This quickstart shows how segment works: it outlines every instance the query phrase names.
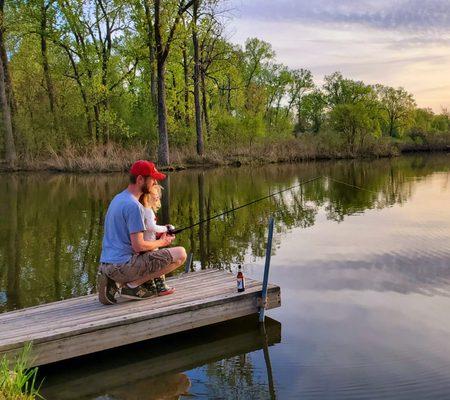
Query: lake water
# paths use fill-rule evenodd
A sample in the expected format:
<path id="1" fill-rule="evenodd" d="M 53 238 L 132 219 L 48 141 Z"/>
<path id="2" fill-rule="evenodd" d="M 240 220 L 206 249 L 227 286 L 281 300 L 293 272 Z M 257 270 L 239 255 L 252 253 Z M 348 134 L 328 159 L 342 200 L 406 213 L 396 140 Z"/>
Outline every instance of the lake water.
<path id="1" fill-rule="evenodd" d="M 47 399 L 172 399 L 193 397 L 211 399 L 450 399 L 450 154 L 403 156 L 392 160 L 323 162 L 176 172 L 167 180 L 159 221 L 181 227 L 317 176 L 324 177 L 181 233 L 176 242 L 194 254 L 194 268 L 221 268 L 233 271 L 241 263 L 246 276 L 262 279 L 268 217 L 274 215 L 276 223 L 270 281 L 282 287 L 282 308 L 269 311 L 265 334 L 260 332 L 254 319 L 248 318 L 139 344 L 42 368 L 43 392 Z M 40 174 L 0 174 L 0 312 L 16 309 L 93 292 L 105 213 L 112 197 L 126 186 L 128 176 L 121 174 L 83 175 L 39 173 Z"/>

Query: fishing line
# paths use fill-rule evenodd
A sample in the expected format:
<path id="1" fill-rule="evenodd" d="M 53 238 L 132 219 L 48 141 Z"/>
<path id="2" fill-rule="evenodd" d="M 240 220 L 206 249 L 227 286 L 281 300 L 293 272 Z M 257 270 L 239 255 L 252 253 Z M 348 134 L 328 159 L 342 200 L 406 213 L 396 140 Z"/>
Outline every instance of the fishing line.
<path id="1" fill-rule="evenodd" d="M 335 182 L 341 184 L 364 191 L 377 195 L 378 193 L 362 187 L 339 180 L 334 178 L 328 177 L 321 175 L 302 182 L 296 185 L 290 187 L 257 199 L 250 202 L 228 210 L 205 219 L 199 221 L 194 224 L 173 231 L 173 234 L 177 234 L 211 220 L 222 216 L 235 211 L 253 204 L 258 202 L 272 197 L 279 194 L 293 189 L 322 178 L 326 178 Z"/>
<path id="2" fill-rule="evenodd" d="M 377 195 L 380 194 L 376 192 L 359 186 L 342 181 L 335 179 L 336 178 L 326 177 L 329 179 L 338 183 L 351 187 Z"/>
<path id="3" fill-rule="evenodd" d="M 234 208 L 215 215 L 206 219 L 199 221 L 196 223 L 189 226 L 174 230 L 172 234 L 177 234 L 185 230 L 190 229 L 201 224 L 211 220 L 227 214 L 245 207 L 263 200 L 267 199 L 276 195 L 284 192 L 304 185 L 308 183 L 312 182 L 324 177 L 322 176 L 317 176 L 317 177 L 309 179 L 291 187 L 282 190 L 252 201 Z"/>

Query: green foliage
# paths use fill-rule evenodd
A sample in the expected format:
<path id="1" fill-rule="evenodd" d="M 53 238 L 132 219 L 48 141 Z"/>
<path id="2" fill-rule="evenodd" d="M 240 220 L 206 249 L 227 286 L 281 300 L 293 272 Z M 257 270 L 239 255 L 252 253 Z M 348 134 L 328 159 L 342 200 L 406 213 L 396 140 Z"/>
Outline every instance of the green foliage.
<path id="1" fill-rule="evenodd" d="M 296 132 L 304 132 L 309 131 L 315 133 L 319 132 L 324 121 L 325 117 L 326 97 L 320 90 L 316 90 L 304 96 L 300 105 L 298 113 L 299 115 L 298 119 L 298 123 L 296 127 Z"/>
<path id="2" fill-rule="evenodd" d="M 11 369 L 8 361 L 5 356 L 3 358 L 0 363 L 0 400 L 33 400 L 37 398 L 42 398 L 39 394 L 39 387 L 37 383 L 37 367 L 29 369 L 29 360 L 31 349 L 31 343 L 25 344 L 25 346 Z"/>
<path id="3" fill-rule="evenodd" d="M 444 110 L 442 114 L 437 115 L 430 109 L 419 109 L 414 110 L 412 119 L 411 128 L 409 136 L 413 137 L 417 137 L 422 135 L 426 133 L 435 133 L 450 132 L 450 121 L 449 114 Z"/>
<path id="4" fill-rule="evenodd" d="M 363 147 L 366 140 L 369 135 L 376 136 L 379 131 L 379 128 L 375 119 L 371 118 L 370 109 L 360 102 L 356 104 L 338 104 L 333 110 L 330 115 L 330 123 L 334 130 L 341 136 L 347 147 L 347 151 L 351 154 L 355 154 Z"/>
<path id="5" fill-rule="evenodd" d="M 354 81 L 349 79 L 345 79 L 340 72 L 336 72 L 324 78 L 325 82 L 323 86 L 324 96 L 329 107 L 332 108 L 341 104 L 356 104 L 363 101 L 367 101 L 372 92 L 372 88 L 360 81 Z"/>
<path id="6" fill-rule="evenodd" d="M 383 132 L 390 137 L 401 137 L 410 126 L 415 108 L 415 102 L 413 96 L 401 87 L 396 89 L 391 87 L 387 87 L 382 85 L 376 85 L 375 87 L 380 105 L 380 109 L 385 118 L 383 126 Z"/>
<path id="7" fill-rule="evenodd" d="M 150 85 L 156 74 L 155 49 L 153 3 L 146 11 L 143 1 L 112 0 L 105 3 L 98 0 L 78 1 L 20 0 L 6 3 L 5 37 L 16 107 L 14 119 L 18 152 L 29 157 L 48 155 L 50 149 L 61 155 L 65 148 L 103 146 L 113 142 L 126 147 L 142 143 L 147 148 L 156 148 L 159 139 L 154 87 Z M 330 143 L 335 141 L 337 135 L 347 143 L 349 148 L 365 148 L 358 143 L 368 140 L 381 140 L 380 134 L 400 140 L 424 143 L 424 135 L 438 133 L 447 134 L 450 130 L 449 114 L 444 110 L 439 116 L 428 110 L 416 108 L 413 96 L 404 89 L 377 85 L 373 86 L 344 77 L 339 71 L 326 76 L 321 87 L 315 84 L 311 71 L 304 69 L 291 69 L 277 62 L 271 44 L 256 38 L 249 38 L 243 47 L 230 43 L 223 34 L 226 30 L 220 14 L 222 1 L 202 2 L 197 27 L 201 77 L 200 97 L 205 146 L 214 151 L 231 144 L 250 146 L 261 139 L 278 140 L 294 134 L 330 135 Z M 168 132 L 171 146 L 191 148 L 196 142 L 193 90 L 193 54 L 191 13 L 185 13 L 173 33 L 174 37 L 167 60 L 165 78 Z M 178 1 L 165 1 L 161 16 L 163 43 L 168 39 L 177 10 Z M 44 71 L 48 63 L 48 75 Z"/>

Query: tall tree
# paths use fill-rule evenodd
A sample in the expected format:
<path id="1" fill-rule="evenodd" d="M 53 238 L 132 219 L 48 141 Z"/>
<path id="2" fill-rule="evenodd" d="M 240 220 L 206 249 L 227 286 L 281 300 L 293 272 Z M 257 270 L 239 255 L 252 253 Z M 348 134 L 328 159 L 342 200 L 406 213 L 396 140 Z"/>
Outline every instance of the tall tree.
<path id="1" fill-rule="evenodd" d="M 370 96 L 373 90 L 370 86 L 365 84 L 361 81 L 356 81 L 344 78 L 340 72 L 336 72 L 330 75 L 324 77 L 325 82 L 323 86 L 323 90 L 328 106 L 332 108 L 340 104 L 355 104 L 359 102 L 367 100 Z"/>
<path id="2" fill-rule="evenodd" d="M 244 55 L 246 63 L 245 80 L 245 87 L 248 88 L 261 73 L 263 68 L 266 66 L 267 62 L 272 60 L 275 56 L 275 54 L 270 43 L 260 40 L 256 38 L 248 38 L 245 43 L 245 50 Z"/>
<path id="3" fill-rule="evenodd" d="M 144 6 L 145 12 L 145 19 L 147 38 L 147 44 L 149 57 L 148 59 L 149 63 L 150 75 L 150 91 L 152 104 L 156 109 L 157 103 L 157 86 L 155 66 L 155 35 L 154 31 L 152 11 L 150 5 L 150 0 L 142 0 Z"/>
<path id="4" fill-rule="evenodd" d="M 302 68 L 291 71 L 292 79 L 288 89 L 288 104 L 286 108 L 286 116 L 288 116 L 294 106 L 298 107 L 297 108 L 297 120 L 300 124 L 301 116 L 300 112 L 301 110 L 301 104 L 303 100 L 303 96 L 310 91 L 314 89 L 314 84 L 312 75 L 310 71 Z"/>
<path id="5" fill-rule="evenodd" d="M 53 0 L 48 0 L 47 2 L 44 0 L 40 0 L 40 28 L 39 32 L 40 38 L 40 44 L 44 77 L 48 97 L 50 110 L 55 119 L 55 98 L 54 87 L 52 79 L 50 72 L 48 57 L 47 42 L 48 30 L 48 12 Z"/>
<path id="6" fill-rule="evenodd" d="M 295 129 L 295 133 L 304 132 L 309 129 L 314 133 L 318 133 L 320 129 L 325 118 L 325 114 L 324 112 L 326 105 L 326 100 L 324 95 L 319 89 L 315 89 L 310 93 L 306 94 L 303 99 L 300 106 L 299 113 L 300 117 L 297 125 Z"/>
<path id="7" fill-rule="evenodd" d="M 200 51 L 200 83 L 202 98 L 202 112 L 205 124 L 206 135 L 208 139 L 211 134 L 211 124 L 210 122 L 206 78 L 213 79 L 214 71 L 210 71 L 212 66 L 218 64 L 224 60 L 224 55 L 228 53 L 228 49 L 219 49 L 223 31 L 223 26 L 218 19 L 217 0 L 210 0 L 205 3 L 204 17 L 200 26 L 202 28 L 201 32 Z"/>
<path id="8" fill-rule="evenodd" d="M 154 0 L 154 20 L 156 47 L 157 71 L 158 103 L 158 132 L 159 136 L 158 155 L 158 162 L 162 167 L 170 164 L 167 122 L 166 90 L 165 81 L 166 63 L 176 30 L 180 21 L 181 16 L 186 12 L 188 8 L 192 6 L 194 0 L 187 1 L 183 0 L 178 0 L 175 15 L 171 12 L 171 8 L 168 1 L 161 10 L 161 0 Z M 165 26 L 168 27 L 168 34 L 164 41 L 163 34 L 162 11 L 164 11 L 168 20 Z"/>
<path id="9" fill-rule="evenodd" d="M 415 102 L 413 96 L 401 87 L 396 89 L 394 88 L 381 85 L 377 85 L 376 90 L 378 94 L 381 105 L 381 109 L 387 114 L 387 134 L 392 137 L 399 134 L 399 130 L 407 124 L 411 116 L 415 106 Z"/>
<path id="10" fill-rule="evenodd" d="M 6 161 L 9 167 L 14 168 L 16 160 L 16 154 L 13 127 L 11 108 L 10 99 L 8 99 L 7 82 L 7 57 L 3 58 L 3 50 L 0 59 L 0 96 L 2 111 L 4 130 L 5 156 Z M 0 0 L 0 48 L 5 50 L 4 41 L 4 0 Z"/>
<path id="11" fill-rule="evenodd" d="M 184 115 L 185 123 L 186 127 L 190 127 L 190 119 L 189 100 L 190 96 L 189 87 L 189 67 L 188 50 L 188 46 L 186 38 L 182 45 L 182 57 L 184 88 Z"/>
<path id="12" fill-rule="evenodd" d="M 192 35 L 194 55 L 194 72 L 193 76 L 194 86 L 194 97 L 195 119 L 196 123 L 197 149 L 197 154 L 201 156 L 203 155 L 204 151 L 203 135 L 202 118 L 200 102 L 200 75 L 201 69 L 200 64 L 199 49 L 198 32 L 197 34 L 199 13 L 200 0 L 193 0 L 192 27 Z"/>

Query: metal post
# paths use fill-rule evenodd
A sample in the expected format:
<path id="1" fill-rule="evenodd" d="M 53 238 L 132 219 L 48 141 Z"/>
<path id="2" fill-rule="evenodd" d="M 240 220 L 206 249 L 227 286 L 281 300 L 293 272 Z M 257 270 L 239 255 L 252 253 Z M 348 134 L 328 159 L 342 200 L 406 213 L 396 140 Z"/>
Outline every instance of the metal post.
<path id="1" fill-rule="evenodd" d="M 193 259 L 193 253 L 189 253 L 187 257 L 187 260 L 185 266 L 185 273 L 191 272 L 190 271 Z"/>
<path id="2" fill-rule="evenodd" d="M 259 313 L 259 321 L 264 323 L 265 314 L 265 310 L 267 299 L 267 291 L 269 272 L 271 256 L 272 243 L 274 223 L 274 218 L 270 216 L 269 223 L 268 238 L 267 243 L 265 260 L 265 264 L 263 281 L 261 297 L 261 301 Z"/>

